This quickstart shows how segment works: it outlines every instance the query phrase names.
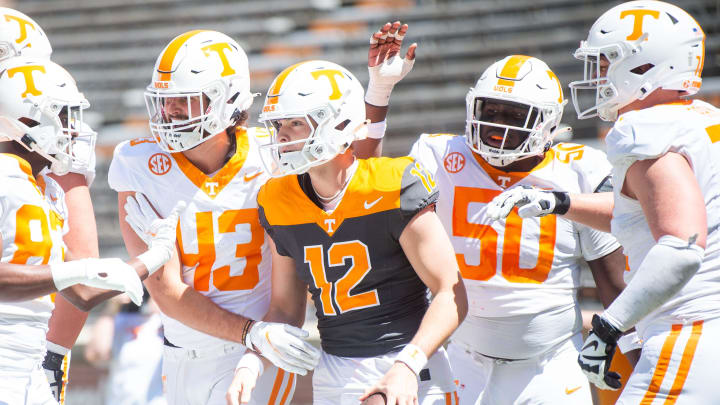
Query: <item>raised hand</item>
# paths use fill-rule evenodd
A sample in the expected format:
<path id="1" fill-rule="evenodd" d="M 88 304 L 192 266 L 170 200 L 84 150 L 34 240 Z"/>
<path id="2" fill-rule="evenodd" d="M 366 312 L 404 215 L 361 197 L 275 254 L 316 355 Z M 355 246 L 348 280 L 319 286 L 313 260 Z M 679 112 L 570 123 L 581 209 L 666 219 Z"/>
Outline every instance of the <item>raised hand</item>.
<path id="1" fill-rule="evenodd" d="M 399 56 L 403 41 L 408 29 L 408 25 L 397 21 L 393 23 L 387 23 L 378 31 L 371 36 L 368 56 L 369 82 L 365 100 L 369 104 L 380 107 L 387 106 L 393 87 L 409 73 L 414 64 L 417 44 L 413 43 L 409 47 L 403 59 Z"/>

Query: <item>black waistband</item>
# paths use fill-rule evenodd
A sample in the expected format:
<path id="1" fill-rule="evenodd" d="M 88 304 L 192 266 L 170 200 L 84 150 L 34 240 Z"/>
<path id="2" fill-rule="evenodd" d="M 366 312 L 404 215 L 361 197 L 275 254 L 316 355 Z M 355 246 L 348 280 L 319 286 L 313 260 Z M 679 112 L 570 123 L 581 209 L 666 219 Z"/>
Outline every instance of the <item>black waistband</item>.
<path id="1" fill-rule="evenodd" d="M 166 337 L 164 337 L 164 342 L 163 342 L 165 346 L 167 346 L 175 348 L 180 348 L 180 347 L 175 345 L 168 341 Z"/>

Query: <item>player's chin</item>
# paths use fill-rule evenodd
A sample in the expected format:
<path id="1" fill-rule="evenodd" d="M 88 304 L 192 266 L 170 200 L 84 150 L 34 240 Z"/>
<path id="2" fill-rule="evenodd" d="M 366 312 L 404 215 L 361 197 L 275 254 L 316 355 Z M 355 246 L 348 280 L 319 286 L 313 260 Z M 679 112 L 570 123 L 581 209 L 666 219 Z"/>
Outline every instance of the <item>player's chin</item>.
<path id="1" fill-rule="evenodd" d="M 377 392 L 379 393 L 374 393 L 359 404 L 362 405 L 386 405 L 387 401 L 386 400 L 386 396 L 382 393 Z"/>

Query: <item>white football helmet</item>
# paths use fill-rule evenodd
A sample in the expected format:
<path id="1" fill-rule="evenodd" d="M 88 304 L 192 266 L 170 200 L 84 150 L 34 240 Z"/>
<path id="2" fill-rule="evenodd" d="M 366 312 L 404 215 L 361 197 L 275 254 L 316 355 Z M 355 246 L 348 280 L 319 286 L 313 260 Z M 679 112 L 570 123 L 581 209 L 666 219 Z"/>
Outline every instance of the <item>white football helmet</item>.
<path id="1" fill-rule="evenodd" d="M 264 106 L 259 118 L 271 132 L 271 143 L 261 147 L 261 156 L 267 172 L 274 177 L 304 173 L 310 168 L 324 163 L 345 152 L 356 139 L 364 139 L 367 133 L 367 128 L 363 87 L 356 77 L 346 69 L 332 62 L 315 60 L 302 62 L 287 68 L 275 78 L 267 93 Z M 279 119 L 303 118 L 312 130 L 307 138 L 293 141 L 282 142 L 278 140 Z M 287 147 L 302 144 L 302 149 L 294 151 L 287 151 Z"/>
<path id="2" fill-rule="evenodd" d="M 51 46 L 43 30 L 36 22 L 26 15 L 16 10 L 4 7 L 0 7 L 0 61 L 17 56 L 28 56 L 49 59 L 52 52 Z"/>
<path id="3" fill-rule="evenodd" d="M 43 156 L 51 162 L 50 168 L 55 174 L 62 175 L 67 173 L 70 169 L 81 170 L 87 167 L 89 160 L 88 148 L 93 149 L 96 135 L 83 121 L 83 110 L 89 107 L 89 103 L 79 91 L 73 78 L 64 68 L 47 59 L 24 57 L 10 58 L 0 64 L 0 137 L 18 142 L 26 148 Z"/>
<path id="4" fill-rule="evenodd" d="M 250 80 L 247 56 L 238 43 L 226 35 L 215 31 L 195 30 L 179 35 L 170 42 L 157 58 L 151 82 L 146 89 L 145 96 L 151 132 L 160 147 L 167 152 L 178 152 L 190 149 L 236 124 L 242 112 L 249 108 L 253 99 L 250 89 Z"/>
<path id="5" fill-rule="evenodd" d="M 557 77 L 543 61 L 533 57 L 522 55 L 512 55 L 494 63 L 486 69 L 472 89 L 467 93 L 466 100 L 467 117 L 466 122 L 466 143 L 470 148 L 493 166 L 506 166 L 515 161 L 536 155 L 542 155 L 551 144 L 554 133 L 558 128 L 566 101 L 563 97 L 562 87 Z M 488 111 L 483 116 L 483 105 L 504 104 L 523 113 L 512 121 L 499 122 L 490 117 Z M 503 135 L 500 144 L 490 145 L 483 138 L 489 131 L 493 131 Z"/>
<path id="6" fill-rule="evenodd" d="M 574 54 L 575 58 L 584 61 L 584 79 L 570 83 L 573 102 L 580 120 L 597 116 L 606 121 L 617 120 L 618 110 L 636 100 L 641 100 L 657 89 L 685 91 L 687 95 L 696 94 L 702 83 L 701 75 L 705 58 L 704 32 L 697 22 L 686 12 L 677 6 L 660 1 L 641 0 L 624 3 L 605 12 L 591 27 L 587 40 L 581 42 Z M 590 94 L 585 100 L 581 100 L 580 90 Z M 594 104 L 582 102 L 594 99 Z"/>

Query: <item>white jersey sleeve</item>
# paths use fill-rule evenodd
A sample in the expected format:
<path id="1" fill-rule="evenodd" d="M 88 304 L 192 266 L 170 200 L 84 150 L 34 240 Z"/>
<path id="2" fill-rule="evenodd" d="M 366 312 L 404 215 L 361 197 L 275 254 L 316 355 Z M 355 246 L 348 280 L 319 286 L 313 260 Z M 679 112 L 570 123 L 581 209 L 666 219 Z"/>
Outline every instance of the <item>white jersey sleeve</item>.
<path id="1" fill-rule="evenodd" d="M 434 175 L 437 171 L 439 167 L 438 160 L 432 148 L 428 143 L 429 138 L 440 136 L 436 134 L 421 134 L 417 141 L 413 145 L 410 152 L 410 156 L 420 163 L 430 172 Z"/>
<path id="2" fill-rule="evenodd" d="M 136 140 L 125 141 L 117 145 L 115 149 L 108 173 L 108 181 L 110 188 L 118 192 L 137 191 L 142 191 L 142 184 L 138 179 L 144 178 L 144 174 L 135 165 L 138 159 L 134 156 L 144 152 L 144 148 L 133 148 L 145 142 L 150 143 L 155 142 L 150 138 L 141 138 Z"/>

